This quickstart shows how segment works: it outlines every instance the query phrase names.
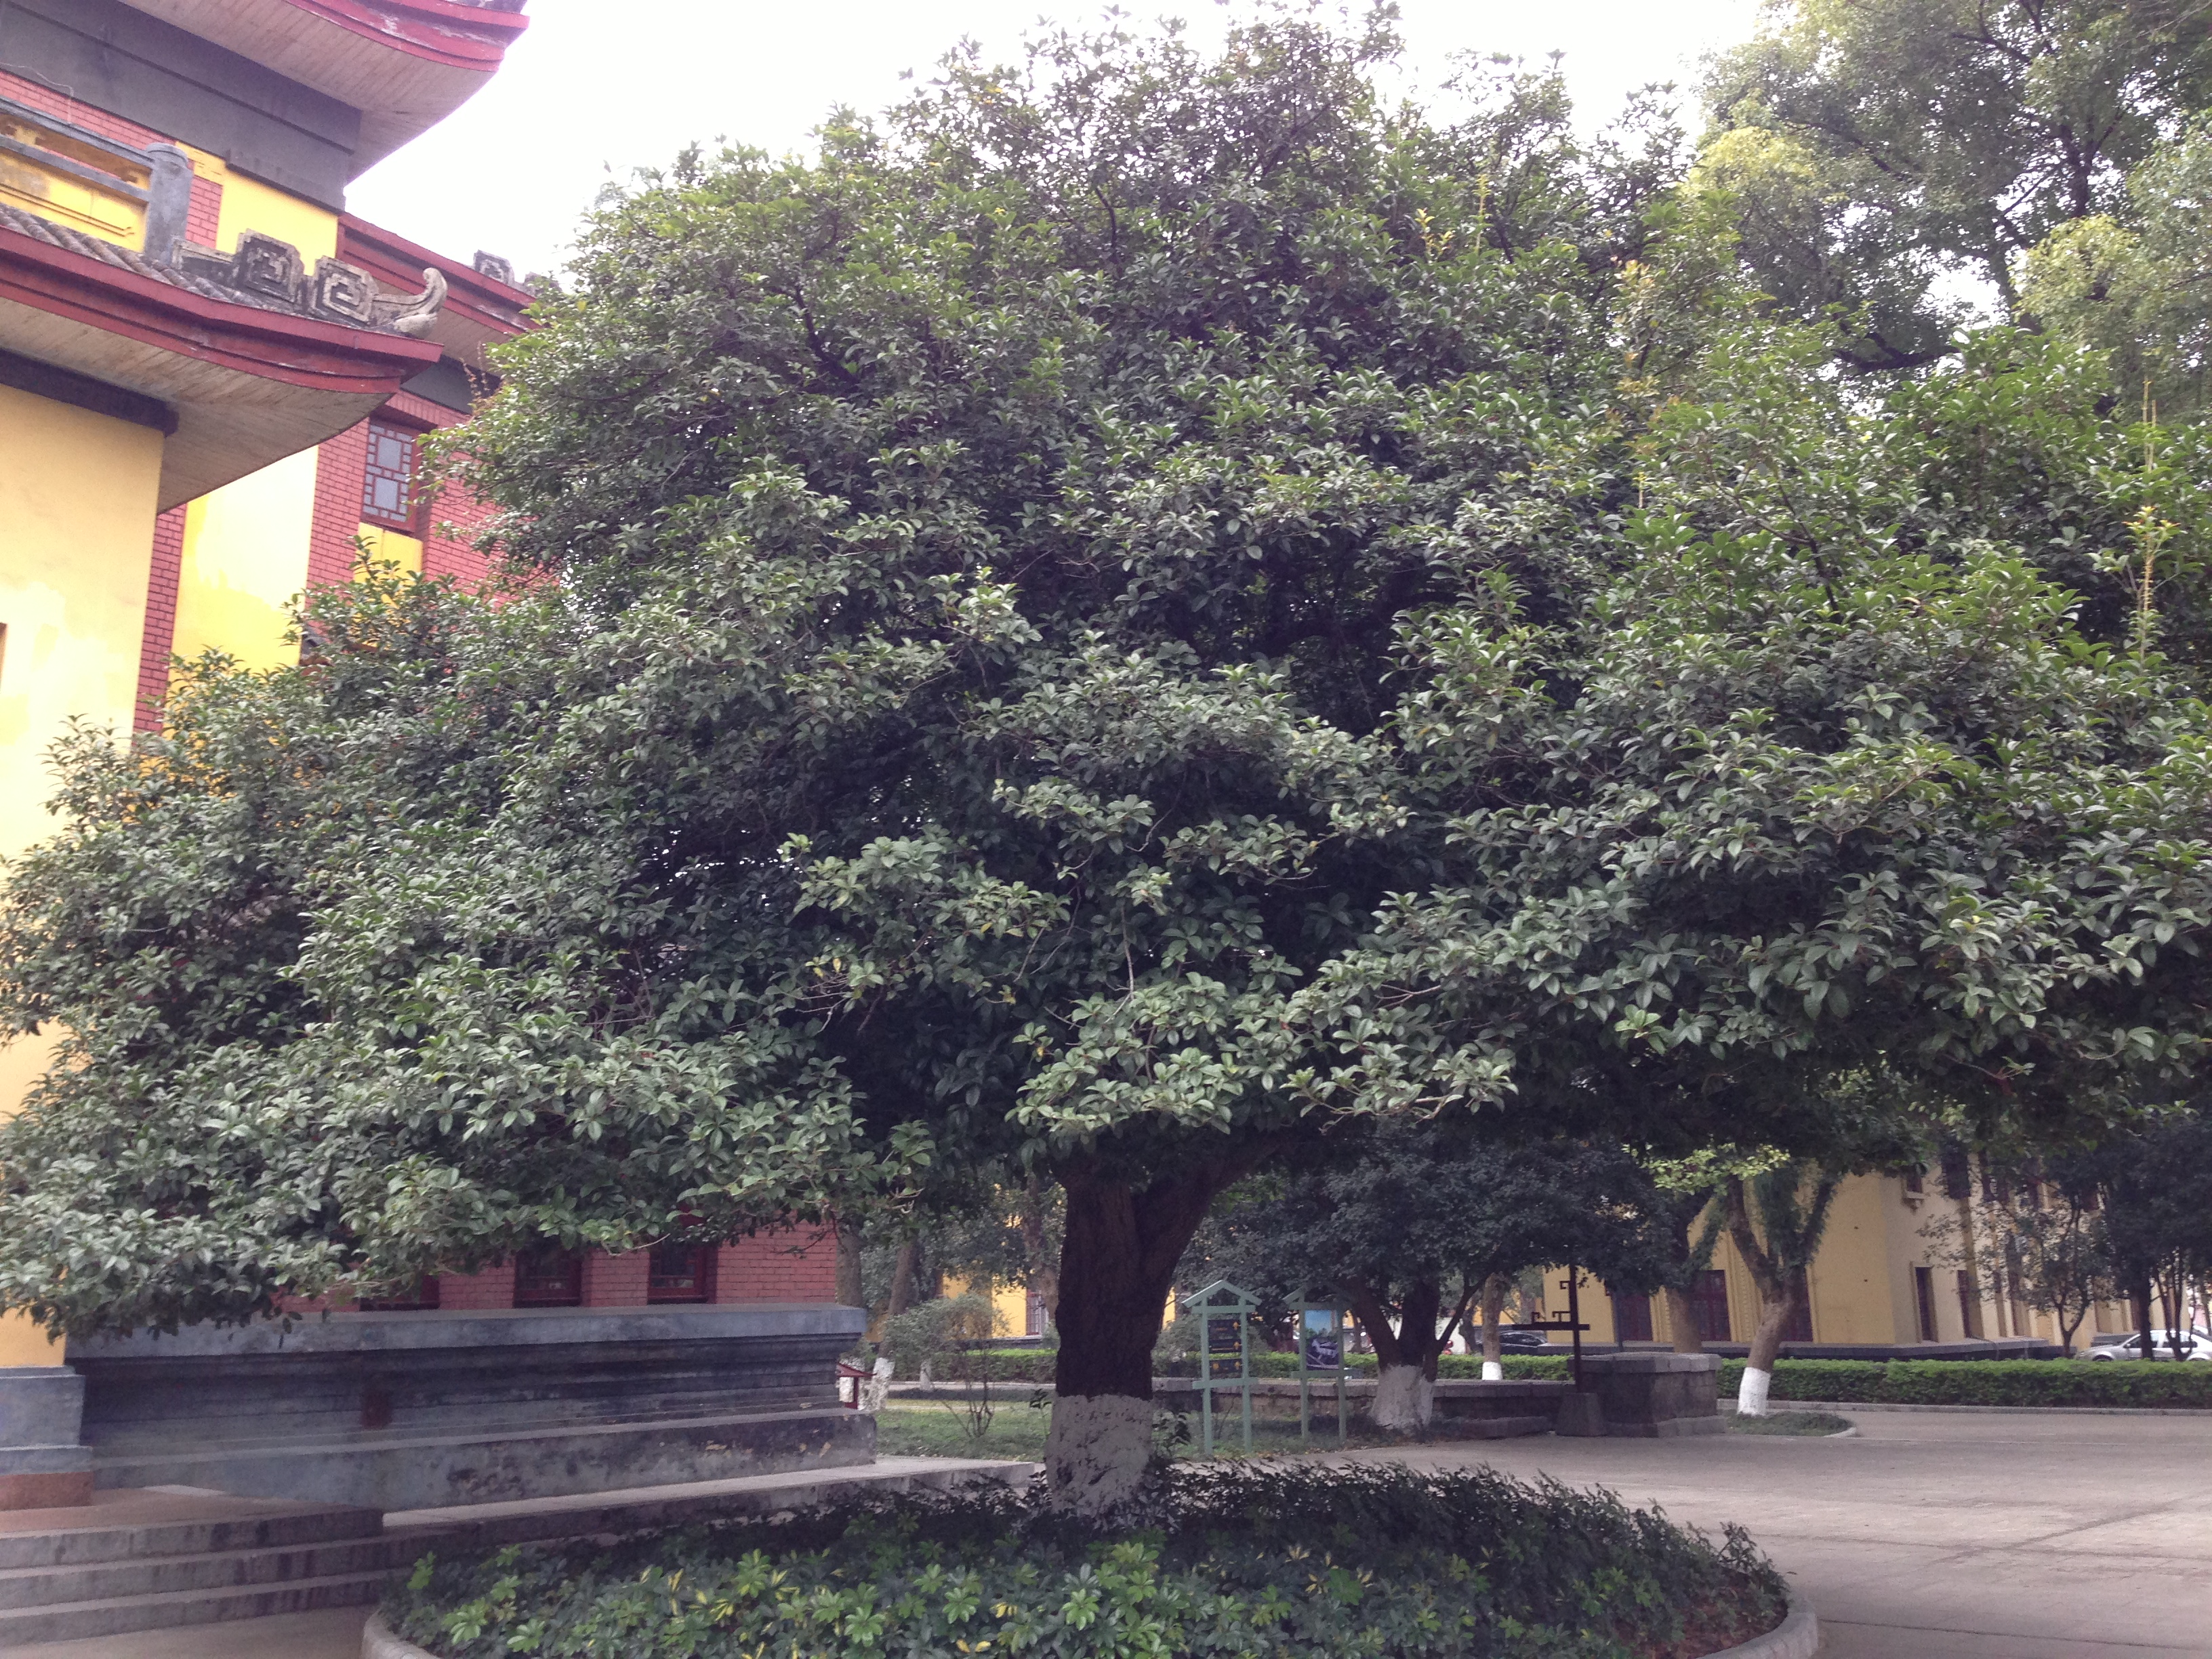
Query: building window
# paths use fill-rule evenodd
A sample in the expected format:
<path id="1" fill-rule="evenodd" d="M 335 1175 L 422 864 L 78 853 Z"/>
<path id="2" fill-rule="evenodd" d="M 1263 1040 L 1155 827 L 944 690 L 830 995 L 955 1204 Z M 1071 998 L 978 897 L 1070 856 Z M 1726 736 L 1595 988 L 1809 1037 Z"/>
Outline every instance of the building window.
<path id="1" fill-rule="evenodd" d="M 1726 1273 L 1723 1269 L 1711 1269 L 1700 1273 L 1690 1287 L 1690 1298 L 1698 1339 L 1705 1342 L 1732 1340 Z"/>
<path id="2" fill-rule="evenodd" d="M 364 520 L 412 532 L 416 525 L 417 495 L 416 475 L 418 447 L 418 434 L 409 429 L 377 420 L 368 424 L 368 442 L 362 511 Z"/>
<path id="3" fill-rule="evenodd" d="M 708 1302 L 712 1299 L 713 1247 L 702 1244 L 665 1243 L 652 1248 L 647 1301 L 656 1304 Z"/>
<path id="4" fill-rule="evenodd" d="M 1647 1295 L 1625 1295 L 1615 1293 L 1611 1297 L 1615 1341 L 1620 1342 L 1647 1342 L 1653 1340 L 1650 1300 Z"/>
<path id="5" fill-rule="evenodd" d="M 518 1308 L 581 1306 L 584 1259 L 580 1253 L 550 1249 L 525 1252 L 516 1258 L 514 1305 Z"/>
<path id="6" fill-rule="evenodd" d="M 1921 1340 L 1932 1343 L 1938 1340 L 1933 1269 L 1923 1266 L 1912 1268 Z"/>
<path id="7" fill-rule="evenodd" d="M 1918 1195 L 1924 1194 L 1924 1172 L 1917 1165 L 1905 1171 L 1903 1178 L 1904 1190 L 1907 1194 Z"/>
<path id="8" fill-rule="evenodd" d="M 1980 1299 L 1974 1273 L 1962 1268 L 1955 1273 L 1956 1288 L 1960 1308 L 1963 1334 L 1969 1340 L 1981 1340 L 1984 1334 L 1982 1324 Z"/>

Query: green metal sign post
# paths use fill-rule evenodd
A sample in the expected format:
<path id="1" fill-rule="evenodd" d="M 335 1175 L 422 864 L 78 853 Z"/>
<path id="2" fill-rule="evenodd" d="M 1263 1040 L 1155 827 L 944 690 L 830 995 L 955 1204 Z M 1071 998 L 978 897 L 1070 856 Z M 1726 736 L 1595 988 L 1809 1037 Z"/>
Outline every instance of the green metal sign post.
<path id="1" fill-rule="evenodd" d="M 1249 1293 L 1224 1280 L 1212 1283 L 1196 1293 L 1188 1304 L 1198 1313 L 1200 1323 L 1200 1388 L 1201 1397 L 1202 1450 L 1210 1459 L 1214 1449 L 1214 1392 L 1218 1389 L 1237 1389 L 1243 1397 L 1243 1448 L 1249 1455 L 1252 1443 L 1250 1323 L 1256 1304 Z"/>
<path id="2" fill-rule="evenodd" d="M 1300 1381 L 1302 1448 L 1310 1447 L 1311 1389 L 1315 1378 L 1334 1382 L 1337 1408 L 1337 1443 L 1340 1449 L 1347 1443 L 1346 1370 L 1345 1363 L 1348 1310 L 1340 1305 L 1305 1304 L 1299 1306 L 1297 1328 Z"/>

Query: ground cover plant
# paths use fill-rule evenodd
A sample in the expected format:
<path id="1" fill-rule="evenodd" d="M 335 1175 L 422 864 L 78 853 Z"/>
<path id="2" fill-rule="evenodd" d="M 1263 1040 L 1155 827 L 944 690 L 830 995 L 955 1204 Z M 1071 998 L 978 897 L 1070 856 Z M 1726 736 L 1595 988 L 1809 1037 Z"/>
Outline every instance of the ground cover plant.
<path id="1" fill-rule="evenodd" d="M 1724 1419 L 1727 1431 L 1731 1433 L 1802 1437 L 1819 1437 L 1843 1434 L 1853 1427 L 1850 1419 L 1832 1413 L 1784 1410 L 1759 1415 L 1729 1414 Z"/>
<path id="2" fill-rule="evenodd" d="M 2067 1407 L 2123 1407 L 2212 1409 L 2212 1365 L 2187 1363 L 2093 1363 L 2083 1360 L 1953 1361 L 1778 1360 L 1771 1389 L 1772 1399 L 1848 1402 Z M 1737 1393 L 1744 1365 L 1741 1361 L 1724 1361 L 1719 1389 L 1723 1398 Z"/>
<path id="3" fill-rule="evenodd" d="M 386 1598 L 386 1616 L 399 1632 L 449 1659 L 623 1655 L 624 1659 L 945 1659 L 984 1654 L 1158 1659 L 1328 1654 L 1391 1659 L 1690 1659 L 1774 1626 L 1787 1604 L 1782 1578 L 1738 1531 L 1717 1543 L 1602 1494 L 1524 1486 L 1489 1472 L 1425 1476 L 1400 1468 L 1273 1468 L 1181 1472 L 1157 1486 L 1139 1526 L 1109 1535 L 1030 1497 L 1004 1492 L 888 1499 L 813 1512 L 780 1524 L 758 1522 L 647 1535 L 618 1543 L 429 1558 Z"/>

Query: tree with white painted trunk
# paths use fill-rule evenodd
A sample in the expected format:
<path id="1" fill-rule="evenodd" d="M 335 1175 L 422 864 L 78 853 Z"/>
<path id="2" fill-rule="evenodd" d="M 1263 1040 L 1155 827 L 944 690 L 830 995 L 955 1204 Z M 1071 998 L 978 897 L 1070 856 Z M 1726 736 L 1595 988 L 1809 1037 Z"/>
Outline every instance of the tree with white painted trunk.
<path id="1" fill-rule="evenodd" d="M 1662 1206 L 1644 1168 L 1623 1149 L 1565 1140 L 1492 1146 L 1454 1126 L 1390 1124 L 1339 1137 L 1318 1170 L 1254 1182 L 1230 1195 L 1203 1261 L 1186 1261 L 1181 1275 L 1188 1281 L 1225 1275 L 1280 1309 L 1316 1296 L 1346 1304 L 1375 1349 L 1379 1370 L 1371 1418 L 1379 1429 L 1418 1433 L 1431 1422 L 1438 1359 L 1475 1319 L 1485 1326 L 1486 1358 L 1498 1361 L 1496 1322 L 1510 1282 L 1526 1270 L 1573 1260 L 1622 1290 L 1650 1289 L 1661 1262 Z"/>
<path id="2" fill-rule="evenodd" d="M 1720 1199 L 1730 1240 L 1750 1273 L 1759 1293 L 1759 1310 L 1738 1398 L 1739 1414 L 1765 1416 L 1775 1362 L 1788 1328 L 1808 1310 L 1808 1272 L 1825 1232 L 1833 1200 L 1844 1172 L 1820 1163 L 1789 1159 L 1753 1175 L 1731 1174 L 1724 1178 Z"/>

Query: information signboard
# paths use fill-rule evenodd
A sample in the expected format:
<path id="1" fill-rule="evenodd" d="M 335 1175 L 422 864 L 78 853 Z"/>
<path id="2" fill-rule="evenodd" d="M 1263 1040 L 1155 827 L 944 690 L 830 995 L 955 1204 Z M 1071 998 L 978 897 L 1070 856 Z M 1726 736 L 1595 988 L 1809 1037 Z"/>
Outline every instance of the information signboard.
<path id="1" fill-rule="evenodd" d="M 1347 1435 L 1347 1410 L 1345 1359 L 1348 1310 L 1340 1305 L 1304 1304 L 1299 1309 L 1298 1336 L 1301 1389 L 1301 1445 L 1310 1445 L 1311 1391 L 1316 1379 L 1333 1384 L 1336 1394 L 1339 1446 L 1345 1444 Z"/>
<path id="2" fill-rule="evenodd" d="M 1255 1303 L 1249 1293 L 1224 1280 L 1213 1282 L 1191 1297 L 1186 1305 L 1200 1317 L 1201 1333 L 1199 1387 L 1200 1394 L 1203 1452 L 1210 1457 L 1213 1453 L 1215 1392 L 1223 1389 L 1235 1389 L 1242 1395 L 1243 1447 L 1248 1455 L 1251 1449 L 1251 1399 L 1250 1329 Z"/>

